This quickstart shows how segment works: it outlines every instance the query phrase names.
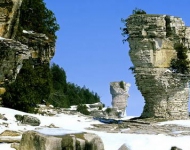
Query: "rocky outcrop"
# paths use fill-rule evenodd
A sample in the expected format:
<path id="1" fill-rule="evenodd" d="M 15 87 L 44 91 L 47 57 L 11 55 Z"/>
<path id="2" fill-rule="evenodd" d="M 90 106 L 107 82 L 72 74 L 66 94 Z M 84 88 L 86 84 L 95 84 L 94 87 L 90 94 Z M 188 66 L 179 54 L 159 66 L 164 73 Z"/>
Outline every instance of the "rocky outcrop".
<path id="1" fill-rule="evenodd" d="M 170 63 L 172 58 L 176 58 L 176 51 L 174 48 L 174 44 L 178 43 L 182 43 L 188 48 L 190 48 L 190 28 L 185 26 L 181 18 L 176 17 L 172 16 L 160 15 L 153 15 L 141 14 L 139 15 L 134 15 L 130 16 L 127 20 L 127 27 L 129 35 L 127 40 L 128 40 L 130 48 L 129 52 L 131 60 L 134 65 L 134 74 L 136 80 L 136 84 L 141 92 L 145 100 L 145 104 L 143 112 L 141 116 L 142 118 L 153 117 L 171 119 L 188 119 L 188 108 L 189 86 L 188 82 L 190 76 L 181 74 L 173 73 L 170 69 Z"/>
<path id="2" fill-rule="evenodd" d="M 26 115 L 21 116 L 23 115 L 15 115 L 16 120 L 22 123 L 23 124 L 25 124 L 33 126 L 39 126 L 41 122 L 40 121 L 37 117 Z"/>
<path id="3" fill-rule="evenodd" d="M 6 91 L 4 87 L 4 83 L 6 82 L 10 83 L 14 81 L 15 80 L 17 75 L 22 67 L 22 64 L 23 60 L 27 59 L 31 59 L 33 64 L 33 65 L 37 65 L 39 63 L 49 62 L 52 57 L 53 57 L 55 50 L 55 45 L 54 41 L 51 41 L 46 35 L 39 33 L 35 33 L 32 31 L 27 31 L 23 30 L 23 33 L 19 33 L 19 37 L 15 37 L 18 31 L 19 20 L 20 14 L 20 9 L 22 2 L 22 0 L 0 0 L 0 95 L 4 94 Z M 14 39 L 16 38 L 17 40 Z"/>
<path id="4" fill-rule="evenodd" d="M 126 114 L 127 99 L 129 96 L 128 91 L 130 86 L 131 85 L 122 81 L 118 82 L 111 82 L 110 85 L 110 92 L 112 96 L 112 107 L 117 109 L 121 111 L 121 116 L 125 116 Z"/>
<path id="5" fill-rule="evenodd" d="M 90 133 L 85 133 L 68 135 L 60 136 L 54 137 L 56 136 L 50 136 L 44 135 L 34 131 L 28 131 L 24 133 L 23 132 L 22 138 L 20 144 L 20 150 L 38 150 L 36 149 L 45 150 L 61 150 L 65 149 L 80 150 L 87 150 L 85 149 L 92 150 L 104 150 L 104 146 L 102 141 L 97 135 Z"/>

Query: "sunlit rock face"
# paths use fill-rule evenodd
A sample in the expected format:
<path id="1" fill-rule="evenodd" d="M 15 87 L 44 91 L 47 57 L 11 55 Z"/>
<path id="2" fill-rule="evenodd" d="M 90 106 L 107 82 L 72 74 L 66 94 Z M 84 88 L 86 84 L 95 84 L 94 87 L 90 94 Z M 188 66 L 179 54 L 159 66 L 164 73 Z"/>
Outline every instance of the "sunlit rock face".
<path id="1" fill-rule="evenodd" d="M 22 2 L 22 0 L 0 0 L 0 95 L 4 93 L 6 91 L 3 86 L 5 82 L 11 83 L 15 80 L 17 75 L 22 67 L 22 63 L 24 59 L 30 59 L 32 60 L 34 65 L 35 65 L 40 62 L 40 63 L 44 63 L 49 62 L 52 57 L 54 56 L 55 48 L 55 43 L 48 38 L 45 34 L 32 32 L 33 31 L 23 31 L 23 33 L 20 33 L 19 38 L 15 37 L 18 30 L 19 21 L 20 13 L 19 9 L 20 9 Z M 14 39 L 17 38 L 17 40 Z"/>
<path id="2" fill-rule="evenodd" d="M 127 20 L 127 28 L 129 33 L 128 40 L 130 48 L 129 54 L 132 62 L 134 66 L 134 75 L 136 80 L 136 84 L 141 92 L 145 100 L 145 105 L 141 117 L 145 118 L 150 117 L 162 118 L 169 119 L 188 119 L 188 109 L 189 87 L 188 80 L 189 82 L 189 77 L 181 74 L 176 74 L 169 70 L 170 66 L 171 59 L 176 57 L 176 51 L 174 48 L 174 43 L 182 43 L 188 48 L 190 48 L 190 28 L 186 27 L 182 19 L 177 17 L 164 15 L 152 15 L 143 14 L 139 15 L 134 15 L 130 16 Z M 190 57 L 189 53 L 188 55 L 189 59 Z"/>
<path id="3" fill-rule="evenodd" d="M 126 116 L 127 98 L 128 100 L 129 95 L 128 93 L 130 85 L 131 84 L 126 83 L 122 81 L 118 82 L 111 82 L 110 85 L 110 92 L 112 96 L 112 107 L 118 109 L 120 112 L 121 110 L 121 117 Z"/>

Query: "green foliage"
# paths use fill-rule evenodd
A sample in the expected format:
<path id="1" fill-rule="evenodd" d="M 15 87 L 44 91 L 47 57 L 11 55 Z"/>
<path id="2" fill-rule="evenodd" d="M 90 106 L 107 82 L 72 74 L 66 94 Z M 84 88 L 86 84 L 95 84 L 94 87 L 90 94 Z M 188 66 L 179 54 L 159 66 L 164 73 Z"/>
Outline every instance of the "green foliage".
<path id="1" fill-rule="evenodd" d="M 138 8 L 135 8 L 132 12 L 132 14 L 145 14 L 147 13 L 143 10 Z"/>
<path id="2" fill-rule="evenodd" d="M 107 115 L 108 114 L 112 111 L 112 109 L 108 107 L 105 111 L 106 111 Z"/>
<path id="3" fill-rule="evenodd" d="M 187 53 L 188 49 L 181 44 L 176 44 L 175 47 L 177 53 L 177 57 L 176 59 L 172 59 L 171 62 L 170 66 L 174 72 L 179 73 L 185 74 L 190 72 L 190 66 L 189 68 L 190 61 L 188 59 Z"/>
<path id="4" fill-rule="evenodd" d="M 43 0 L 23 0 L 20 10 L 20 17 L 19 32 L 22 32 L 23 29 L 27 30 L 31 30 L 39 33 L 43 33 L 45 34 L 53 40 L 57 39 L 56 38 L 55 32 L 59 30 L 59 26 L 56 21 L 56 19 L 53 12 L 51 10 L 47 9 L 45 4 Z"/>
<path id="5" fill-rule="evenodd" d="M 77 107 L 77 111 L 85 115 L 90 115 L 90 112 L 87 110 L 87 106 L 85 105 L 79 104 Z"/>
<path id="6" fill-rule="evenodd" d="M 30 60 L 26 60 L 23 62 L 23 66 L 19 73 L 15 82 L 11 84 L 8 84 L 6 87 L 7 92 L 3 95 L 3 104 L 6 108 L 7 107 L 27 112 L 34 112 L 35 105 L 41 103 L 42 99 L 47 99 L 49 95 L 51 87 L 49 80 L 50 76 L 49 65 L 47 64 L 42 64 L 38 66 L 32 66 Z"/>
<path id="7" fill-rule="evenodd" d="M 103 107 L 101 106 L 99 106 L 98 110 L 102 110 Z"/>
<path id="8" fill-rule="evenodd" d="M 48 101 L 50 103 L 57 107 L 68 107 L 72 105 L 87 104 L 87 103 L 90 104 L 98 102 L 100 102 L 100 98 L 97 93 L 92 92 L 88 89 L 85 86 L 81 88 L 81 87 L 77 85 L 66 81 L 66 74 L 63 68 L 62 68 L 55 64 L 54 63 L 51 67 L 52 82 L 53 88 Z"/>
<path id="9" fill-rule="evenodd" d="M 82 88 L 72 83 L 67 83 L 66 78 L 66 74 L 64 69 L 53 63 L 50 68 L 48 64 L 38 64 L 38 66 L 33 66 L 31 60 L 25 60 L 22 68 L 19 73 L 15 82 L 11 84 L 6 85 L 7 92 L 3 96 L 3 106 L 27 112 L 34 112 L 35 105 L 41 103 L 45 99 L 47 103 L 52 104 L 56 107 L 62 107 L 66 108 L 72 105 L 76 105 L 89 103 L 90 104 L 100 102 L 100 98 L 97 93 L 92 92 L 88 89 L 84 87 Z"/>
<path id="10" fill-rule="evenodd" d="M 132 71 L 133 74 L 135 71 L 135 67 L 133 66 L 128 69 Z"/>
<path id="11" fill-rule="evenodd" d="M 125 27 L 124 28 L 120 28 L 120 30 L 123 32 L 121 33 L 123 37 L 127 36 L 128 37 L 129 32 L 127 26 L 127 19 L 123 19 L 122 17 L 121 21 L 124 25 Z M 127 39 L 123 39 L 123 41 L 122 39 L 123 43 L 127 41 Z"/>
<path id="12" fill-rule="evenodd" d="M 120 88 L 124 89 L 125 91 L 125 86 L 123 81 L 120 81 L 119 84 Z"/>
<path id="13" fill-rule="evenodd" d="M 120 28 L 121 32 L 122 31 L 121 35 L 122 33 L 122 36 L 126 37 L 127 36 L 128 37 L 129 32 L 127 24 L 127 19 L 123 19 L 122 17 L 121 21 L 124 25 L 124 28 Z M 145 11 L 141 9 L 135 8 L 132 13 L 133 15 L 140 14 L 146 14 L 146 12 Z M 127 38 L 122 40 L 124 44 L 127 40 Z"/>

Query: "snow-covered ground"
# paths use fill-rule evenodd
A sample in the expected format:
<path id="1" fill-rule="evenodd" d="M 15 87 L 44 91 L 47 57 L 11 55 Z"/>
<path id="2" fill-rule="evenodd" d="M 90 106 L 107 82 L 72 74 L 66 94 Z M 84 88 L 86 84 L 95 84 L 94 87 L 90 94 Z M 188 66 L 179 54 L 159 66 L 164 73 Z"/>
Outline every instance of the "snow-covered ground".
<path id="1" fill-rule="evenodd" d="M 176 146 L 184 150 L 190 150 L 190 136 L 185 136 L 173 137 L 160 134 L 158 135 L 135 134 L 116 133 L 96 132 L 98 131 L 87 130 L 84 128 L 91 127 L 92 127 L 91 124 L 99 124 L 101 123 L 96 120 L 90 119 L 83 117 L 75 115 L 71 115 L 61 114 L 51 117 L 47 116 L 43 116 L 31 114 L 29 114 L 38 118 L 42 121 L 40 127 L 37 127 L 38 129 L 35 129 L 36 127 L 28 126 L 17 126 L 17 123 L 15 117 L 14 119 L 15 114 L 20 114 L 22 115 L 27 114 L 22 112 L 6 108 L 4 108 L 0 107 L 0 112 L 1 114 L 5 114 L 5 116 L 8 120 L 7 121 L 1 120 L 0 119 L 0 124 L 3 122 L 9 123 L 9 127 L 1 126 L 0 127 L 0 133 L 7 129 L 10 130 L 24 131 L 29 130 L 37 130 L 42 133 L 52 135 L 61 135 L 69 133 L 75 133 L 84 131 L 88 132 L 92 132 L 95 133 L 100 136 L 104 143 L 105 149 L 106 150 L 118 150 L 119 147 L 125 143 L 131 150 L 170 150 L 171 146 Z M 174 124 L 186 126 L 190 127 L 190 120 L 180 120 L 178 121 L 171 121 L 159 123 L 159 125 L 168 124 Z M 0 143 L 0 150 L 15 150 L 12 148 L 10 148 L 10 144 L 6 144 Z M 45 128 L 45 126 L 49 126 L 51 123 L 60 128 Z"/>

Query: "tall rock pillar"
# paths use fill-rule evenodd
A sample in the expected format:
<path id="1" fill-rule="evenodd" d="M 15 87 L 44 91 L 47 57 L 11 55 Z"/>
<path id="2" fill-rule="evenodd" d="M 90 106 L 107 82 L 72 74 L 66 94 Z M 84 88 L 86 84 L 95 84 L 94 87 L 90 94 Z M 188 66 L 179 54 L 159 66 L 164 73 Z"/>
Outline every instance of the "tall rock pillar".
<path id="1" fill-rule="evenodd" d="M 111 82 L 110 85 L 110 92 L 112 96 L 112 107 L 115 108 L 116 108 L 121 111 L 122 115 L 121 113 L 121 116 L 126 116 L 126 109 L 127 103 L 127 99 L 129 96 L 128 92 L 129 90 L 130 84 L 128 83 L 126 83 L 122 81 L 118 82 Z"/>
<path id="2" fill-rule="evenodd" d="M 146 118 L 150 117 L 170 119 L 188 119 L 189 117 L 188 109 L 189 87 L 189 75 L 186 75 L 172 72 L 170 69 L 170 65 L 171 59 L 176 58 L 176 51 L 174 47 L 175 43 L 181 43 L 190 49 L 190 28 L 185 26 L 181 18 L 175 17 L 174 16 L 158 15 L 137 14 L 130 16 L 127 20 L 127 28 L 129 35 L 128 40 L 130 48 L 129 54 L 132 62 L 134 65 L 134 75 L 136 80 L 136 84 L 141 92 L 145 100 L 145 105 L 141 117 Z M 190 56 L 188 52 L 188 58 Z"/>

